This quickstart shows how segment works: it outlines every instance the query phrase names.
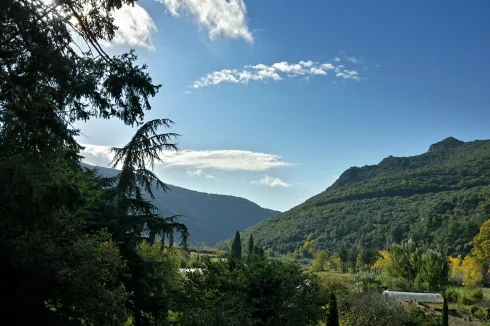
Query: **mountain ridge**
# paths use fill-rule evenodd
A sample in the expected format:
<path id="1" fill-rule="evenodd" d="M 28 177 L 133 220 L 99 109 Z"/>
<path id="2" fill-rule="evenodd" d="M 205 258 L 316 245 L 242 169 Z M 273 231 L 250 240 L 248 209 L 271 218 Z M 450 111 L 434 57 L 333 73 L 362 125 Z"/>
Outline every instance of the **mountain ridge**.
<path id="1" fill-rule="evenodd" d="M 153 203 L 162 213 L 163 216 L 176 215 L 181 215 L 179 222 L 186 224 L 190 233 L 189 241 L 193 244 L 200 244 L 205 241 L 207 245 L 213 246 L 218 242 L 226 239 L 226 238 L 237 230 L 243 230 L 252 225 L 270 216 L 276 215 L 281 212 L 266 208 L 264 208 L 245 198 L 236 196 L 208 193 L 196 191 L 173 185 L 168 185 L 169 191 L 163 192 L 160 188 L 154 191 L 155 199 Z M 114 169 L 82 163 L 82 166 L 90 169 L 97 168 L 99 173 L 106 177 L 112 177 L 117 175 L 118 171 Z"/>
<path id="2" fill-rule="evenodd" d="M 288 211 L 263 221 L 247 230 L 245 236 L 252 231 L 256 241 L 263 246 L 281 252 L 293 251 L 301 247 L 307 239 L 315 241 L 315 248 L 333 252 L 343 245 L 350 246 L 355 245 L 379 249 L 383 249 L 386 245 L 409 238 L 416 238 L 422 245 L 435 247 L 449 253 L 464 253 L 468 249 L 464 246 L 478 230 L 479 225 L 490 216 L 490 140 L 481 140 L 463 142 L 451 136 L 439 142 L 431 145 L 427 152 L 409 157 L 398 157 L 390 156 L 381 160 L 379 164 L 349 168 L 327 189 Z M 455 243 L 446 243 L 441 234 L 444 234 Z M 462 230 L 460 235 L 456 235 L 458 226 Z M 424 240 L 420 235 L 427 236 Z M 429 226 L 428 219 L 432 221 Z"/>

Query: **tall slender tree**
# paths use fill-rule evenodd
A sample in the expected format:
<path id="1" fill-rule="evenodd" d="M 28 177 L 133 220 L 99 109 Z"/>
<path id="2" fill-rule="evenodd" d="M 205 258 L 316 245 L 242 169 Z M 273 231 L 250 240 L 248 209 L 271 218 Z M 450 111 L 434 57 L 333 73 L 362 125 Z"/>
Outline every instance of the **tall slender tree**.
<path id="1" fill-rule="evenodd" d="M 241 239 L 239 231 L 237 231 L 234 238 L 231 249 L 231 256 L 235 258 L 240 259 L 242 258 L 242 246 Z"/>
<path id="2" fill-rule="evenodd" d="M 106 210 L 90 219 L 91 227 L 100 228 L 107 228 L 113 235 L 114 242 L 119 244 L 119 249 L 122 256 L 126 261 L 130 272 L 130 277 L 123 280 L 125 287 L 131 294 L 128 305 L 131 309 L 135 325 L 139 326 L 148 323 L 148 314 L 154 320 L 165 319 L 168 311 L 169 301 L 162 289 L 147 282 L 148 275 L 152 274 L 152 263 L 147 263 L 137 254 L 137 247 L 144 241 L 154 243 L 156 239 L 160 239 L 162 246 L 166 241 L 170 248 L 173 244 L 175 234 L 180 234 L 183 244 L 186 243 L 188 231 L 184 225 L 176 222 L 177 216 L 163 217 L 155 206 L 144 197 L 145 193 L 150 199 L 154 199 L 153 190 L 160 188 L 166 191 L 167 187 L 150 169 L 156 161 L 160 161 L 163 150 L 177 150 L 176 145 L 170 141 L 178 135 L 172 133 L 158 134 L 156 130 L 160 127 L 170 127 L 171 121 L 164 119 L 156 119 L 143 124 L 134 135 L 130 142 L 122 148 L 113 148 L 114 158 L 112 163 L 114 167 L 121 165 L 121 172 L 116 176 L 114 187 L 108 190 L 108 198 L 113 207 L 112 214 L 107 214 Z M 115 217 L 119 223 L 113 223 Z M 166 282 L 163 278 L 160 282 Z"/>
<path id="3" fill-rule="evenodd" d="M 445 293 L 443 296 L 443 302 L 442 319 L 442 326 L 448 326 L 449 324 L 449 315 L 447 297 Z"/>
<path id="4" fill-rule="evenodd" d="M 330 298 L 328 310 L 328 315 L 327 326 L 339 326 L 339 317 L 337 303 L 336 299 L 336 295 L 332 292 L 330 296 Z"/>
<path id="5" fill-rule="evenodd" d="M 254 241 L 252 233 L 251 233 L 249 237 L 248 244 L 248 254 L 252 254 L 254 251 Z"/>

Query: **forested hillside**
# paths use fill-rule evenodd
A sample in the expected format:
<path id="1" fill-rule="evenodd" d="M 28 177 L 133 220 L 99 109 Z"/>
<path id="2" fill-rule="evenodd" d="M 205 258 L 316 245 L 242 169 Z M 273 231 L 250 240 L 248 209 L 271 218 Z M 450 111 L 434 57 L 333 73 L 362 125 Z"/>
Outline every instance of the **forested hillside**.
<path id="1" fill-rule="evenodd" d="M 479 226 L 490 217 L 490 141 L 463 142 L 451 137 L 432 145 L 427 153 L 411 157 L 389 157 L 384 159 L 377 165 L 350 168 L 343 173 L 335 183 L 323 192 L 288 211 L 264 221 L 248 229 L 260 245 L 281 252 L 292 251 L 304 245 L 306 240 L 314 240 L 315 250 L 324 249 L 333 252 L 343 245 L 357 245 L 363 248 L 383 249 L 389 245 L 410 238 L 422 245 L 426 245 L 448 254 L 465 253 L 469 250 L 467 244 L 478 232 Z"/>
<path id="2" fill-rule="evenodd" d="M 154 189 L 155 199 L 151 202 L 162 212 L 163 216 L 182 215 L 178 220 L 187 226 L 189 233 L 189 243 L 200 244 L 205 241 L 207 245 L 215 245 L 217 242 L 225 240 L 228 236 L 238 230 L 243 230 L 269 217 L 279 214 L 280 212 L 264 208 L 246 199 L 239 197 L 204 193 L 187 189 L 172 185 L 168 185 L 168 189 L 166 192 L 161 189 Z M 106 177 L 111 177 L 116 176 L 119 171 L 112 169 L 101 167 L 97 167 L 99 173 Z M 91 169 L 96 167 L 84 164 L 84 167 Z"/>

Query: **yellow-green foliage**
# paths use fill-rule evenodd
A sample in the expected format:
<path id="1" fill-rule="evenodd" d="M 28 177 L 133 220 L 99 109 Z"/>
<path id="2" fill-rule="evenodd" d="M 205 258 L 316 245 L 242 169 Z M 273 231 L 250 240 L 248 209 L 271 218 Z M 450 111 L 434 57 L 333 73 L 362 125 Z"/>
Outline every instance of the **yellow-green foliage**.
<path id="1" fill-rule="evenodd" d="M 315 271 L 324 271 L 326 268 L 326 266 L 328 258 L 328 254 L 324 251 L 321 251 L 316 254 L 312 264 L 312 270 Z"/>

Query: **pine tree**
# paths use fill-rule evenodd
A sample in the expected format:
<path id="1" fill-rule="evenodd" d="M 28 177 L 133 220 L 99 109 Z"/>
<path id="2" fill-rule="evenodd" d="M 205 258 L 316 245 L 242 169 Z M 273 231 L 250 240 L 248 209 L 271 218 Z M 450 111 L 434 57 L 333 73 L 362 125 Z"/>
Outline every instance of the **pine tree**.
<path id="1" fill-rule="evenodd" d="M 174 230 L 185 238 L 187 234 L 184 226 L 175 222 L 175 218 L 162 218 L 143 198 L 142 192 L 152 186 L 163 185 L 144 164 L 167 145 L 165 135 L 152 134 L 158 126 L 171 125 L 169 120 L 152 121 L 140 128 L 129 145 L 116 152 L 124 169 L 116 179 L 97 178 L 96 171 L 83 171 L 80 165 L 82 147 L 75 138 L 81 133 L 72 124 L 97 118 L 118 119 L 128 126 L 142 126 L 145 112 L 151 108 L 149 99 L 157 93 L 160 86 L 153 84 L 145 65 L 137 66 L 134 52 L 111 56 L 104 51 L 100 43 L 110 43 L 117 34 L 112 14 L 124 5 L 134 5 L 134 0 L 117 1 L 101 0 L 39 1 L 0 1 L 0 104 L 0 201 L 2 205 L 0 216 L 0 303 L 0 314 L 9 316 L 14 325 L 43 324 L 49 325 L 88 324 L 120 325 L 128 321 L 127 308 L 133 311 L 135 325 L 143 323 L 138 317 L 142 310 L 153 319 L 164 318 L 162 293 L 155 292 L 147 276 L 155 266 L 143 260 L 136 252 L 137 244 L 144 240 L 143 231 L 147 230 L 151 240 L 162 233 L 172 240 Z M 135 293 L 128 298 L 126 291 Z"/>
<path id="2" fill-rule="evenodd" d="M 253 253 L 254 249 L 254 241 L 252 233 L 251 232 L 248 242 L 248 253 L 251 254 Z"/>
<path id="3" fill-rule="evenodd" d="M 334 293 L 331 293 L 330 298 L 328 313 L 328 315 L 327 326 L 339 326 L 339 318 L 337 304 L 336 297 Z"/>
<path id="4" fill-rule="evenodd" d="M 242 257 L 242 247 L 240 235 L 239 231 L 237 231 L 231 248 L 231 256 L 236 258 L 241 259 Z"/>
<path id="5" fill-rule="evenodd" d="M 131 278 L 122 280 L 126 289 L 131 293 L 130 302 L 131 312 L 136 326 L 147 324 L 149 319 L 165 319 L 169 309 L 169 301 L 166 293 L 162 288 L 154 285 L 155 280 L 151 280 L 152 269 L 156 268 L 153 263 L 144 261 L 137 253 L 137 247 L 144 241 L 153 244 L 157 238 L 161 239 L 162 247 L 166 240 L 170 248 L 173 244 L 175 234 L 179 234 L 182 238 L 182 244 L 186 244 L 188 232 L 186 226 L 176 221 L 177 216 L 163 217 L 155 206 L 144 198 L 144 193 L 154 200 L 153 190 L 160 188 L 166 191 L 167 187 L 150 169 L 160 158 L 164 150 L 176 150 L 176 145 L 169 141 L 178 135 L 172 133 L 158 134 L 157 129 L 162 126 L 167 128 L 171 126 L 172 121 L 165 119 L 156 119 L 144 123 L 137 131 L 129 143 L 122 148 L 111 148 L 115 155 L 112 163 L 113 167 L 123 164 L 121 170 L 115 179 L 115 186 L 108 190 L 108 198 L 113 206 L 112 215 L 106 212 L 90 220 L 92 228 L 107 228 L 113 235 L 113 242 L 118 243 L 121 256 L 126 260 Z M 114 218 L 118 220 L 117 224 L 112 223 Z"/>

